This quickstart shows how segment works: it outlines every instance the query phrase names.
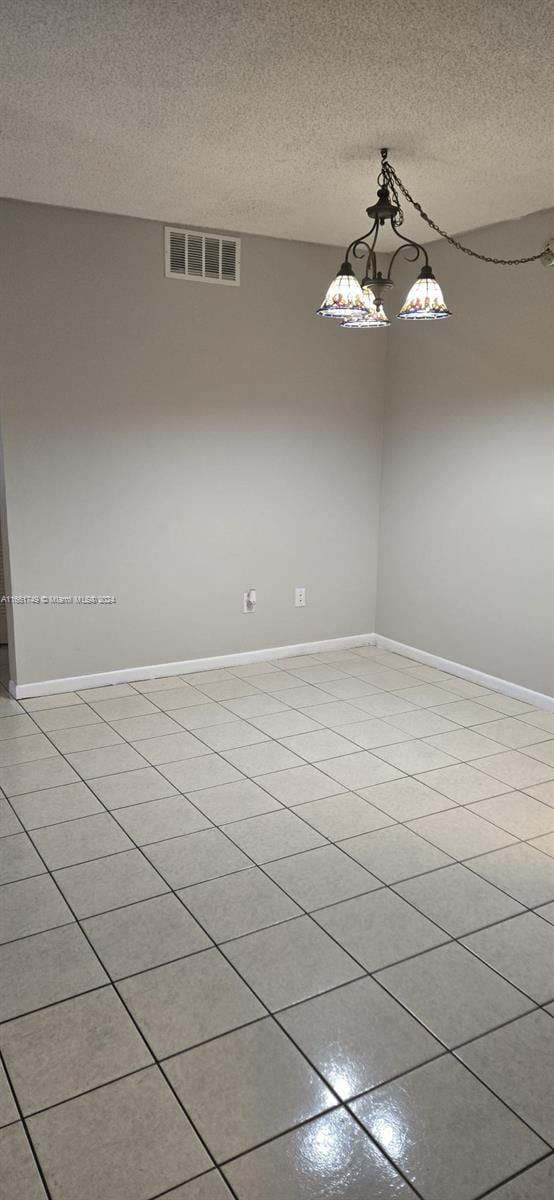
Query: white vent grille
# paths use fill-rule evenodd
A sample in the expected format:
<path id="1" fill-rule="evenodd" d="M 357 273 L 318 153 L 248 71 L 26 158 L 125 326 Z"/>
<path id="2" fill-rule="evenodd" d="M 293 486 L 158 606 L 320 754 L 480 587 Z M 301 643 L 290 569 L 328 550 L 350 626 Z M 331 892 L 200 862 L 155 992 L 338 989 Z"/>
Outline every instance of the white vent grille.
<path id="1" fill-rule="evenodd" d="M 165 227 L 165 273 L 167 277 L 234 285 L 240 285 L 240 239 L 220 235 L 204 234 L 175 227 Z"/>

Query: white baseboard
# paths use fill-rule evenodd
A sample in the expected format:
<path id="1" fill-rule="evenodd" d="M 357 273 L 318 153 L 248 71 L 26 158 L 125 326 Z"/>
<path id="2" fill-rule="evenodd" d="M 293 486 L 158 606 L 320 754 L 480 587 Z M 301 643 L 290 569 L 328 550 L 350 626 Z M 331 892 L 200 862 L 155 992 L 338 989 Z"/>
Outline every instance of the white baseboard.
<path id="1" fill-rule="evenodd" d="M 502 693 L 535 707 L 552 711 L 554 707 L 554 698 L 550 696 L 497 677 L 492 676 L 474 668 L 468 667 L 433 654 L 407 645 L 376 633 L 371 640 L 379 647 L 399 654 L 480 685 L 488 689 Z"/>
<path id="2" fill-rule="evenodd" d="M 18 684 L 10 681 L 9 692 L 17 700 L 102 686 L 133 682 L 166 676 L 188 674 L 300 655 L 354 648 L 363 645 L 376 645 L 480 685 L 491 690 L 495 690 L 538 708 L 550 711 L 554 708 L 554 698 L 547 695 L 413 647 L 376 633 L 369 633 L 300 644 L 248 651 L 225 655 L 124 669 L 100 673 Z"/>
<path id="3" fill-rule="evenodd" d="M 18 684 L 10 680 L 9 687 L 10 694 L 16 699 L 25 699 L 49 694 L 62 693 L 108 685 L 134 682 L 167 676 L 189 674 L 304 654 L 353 648 L 357 646 L 375 644 L 375 634 L 369 633 L 300 644 L 248 651 L 212 657 L 123 669 L 100 673 Z"/>

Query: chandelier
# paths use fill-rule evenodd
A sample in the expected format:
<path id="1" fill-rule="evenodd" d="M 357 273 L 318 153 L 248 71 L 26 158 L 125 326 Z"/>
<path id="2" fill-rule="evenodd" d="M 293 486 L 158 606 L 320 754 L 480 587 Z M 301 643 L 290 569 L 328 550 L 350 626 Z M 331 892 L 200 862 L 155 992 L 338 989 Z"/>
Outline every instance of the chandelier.
<path id="1" fill-rule="evenodd" d="M 390 275 L 397 256 L 403 254 L 411 262 L 424 259 L 420 271 L 397 315 L 402 320 L 438 320 L 447 318 L 451 315 L 438 282 L 433 273 L 425 247 L 399 232 L 404 220 L 399 193 L 414 207 L 421 217 L 439 236 L 464 253 L 486 262 L 510 266 L 541 260 L 546 265 L 554 265 L 554 241 L 549 242 L 542 252 L 525 258 L 505 260 L 480 254 L 463 245 L 439 227 L 412 197 L 388 159 L 388 149 L 382 149 L 377 201 L 366 210 L 371 226 L 368 232 L 350 243 L 336 277 L 332 282 L 316 315 L 338 320 L 345 329 L 387 328 L 391 324 L 384 310 L 384 294 L 395 285 Z M 386 275 L 377 269 L 376 246 L 380 230 L 387 222 L 400 244 L 391 255 Z M 360 285 L 350 261 L 350 255 L 355 259 L 366 258 L 365 272 Z"/>

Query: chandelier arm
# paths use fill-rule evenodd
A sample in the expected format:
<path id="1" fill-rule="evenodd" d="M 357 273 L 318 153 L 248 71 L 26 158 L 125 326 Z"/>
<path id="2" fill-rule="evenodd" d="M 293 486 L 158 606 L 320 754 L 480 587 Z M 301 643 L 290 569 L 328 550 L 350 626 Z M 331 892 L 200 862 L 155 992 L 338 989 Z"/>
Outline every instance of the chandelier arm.
<path id="1" fill-rule="evenodd" d="M 391 189 L 396 184 L 405 198 L 414 208 L 426 223 L 431 228 L 450 244 L 462 252 L 479 260 L 497 265 L 505 265 L 510 266 L 521 265 L 542 259 L 544 254 L 544 250 L 534 255 L 516 259 L 503 259 L 481 254 L 460 243 L 457 239 L 440 228 L 428 215 L 421 206 L 412 196 L 399 177 L 396 171 L 388 161 L 383 161 L 382 166 L 383 173 L 391 183 Z"/>
<path id="2" fill-rule="evenodd" d="M 370 248 L 368 243 L 365 239 L 361 238 L 356 241 L 353 245 L 352 252 L 352 256 L 357 259 L 361 259 L 366 251 L 370 252 Z"/>
<path id="3" fill-rule="evenodd" d="M 391 221 L 391 227 L 395 235 L 402 243 L 393 254 L 389 263 L 387 278 L 390 278 L 390 273 L 395 259 L 400 252 L 410 247 L 416 250 L 416 254 L 414 259 L 409 261 L 417 261 L 421 253 L 424 257 L 425 261 L 425 266 L 429 267 L 429 257 L 425 247 L 401 234 L 398 231 L 395 227 L 394 222 Z"/>
<path id="4" fill-rule="evenodd" d="M 422 248 L 416 243 L 408 242 L 398 247 L 391 257 L 388 267 L 387 279 L 391 280 L 391 271 L 396 258 L 402 251 L 406 250 L 415 249 L 416 252 L 413 258 L 410 258 L 409 261 L 416 262 L 422 252 Z"/>
<path id="5" fill-rule="evenodd" d="M 374 223 L 368 232 L 360 237 L 353 240 L 347 248 L 345 253 L 345 257 L 344 261 L 348 263 L 350 254 L 352 253 L 354 257 L 361 257 L 361 255 L 356 254 L 356 248 L 361 245 L 364 245 L 368 249 L 366 239 L 370 238 L 373 233 L 377 231 L 378 227 L 378 222 L 374 220 Z"/>

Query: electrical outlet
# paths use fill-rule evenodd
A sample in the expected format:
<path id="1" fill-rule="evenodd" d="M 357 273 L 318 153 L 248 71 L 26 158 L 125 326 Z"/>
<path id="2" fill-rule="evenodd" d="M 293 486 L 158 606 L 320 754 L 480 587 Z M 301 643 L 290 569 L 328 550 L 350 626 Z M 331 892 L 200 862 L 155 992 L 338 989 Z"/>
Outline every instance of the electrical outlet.
<path id="1" fill-rule="evenodd" d="M 250 589 L 243 593 L 243 614 L 252 613 L 255 611 L 257 598 L 255 589 Z"/>
<path id="2" fill-rule="evenodd" d="M 307 602 L 306 597 L 306 587 L 297 587 L 295 590 L 295 607 L 305 607 Z"/>

